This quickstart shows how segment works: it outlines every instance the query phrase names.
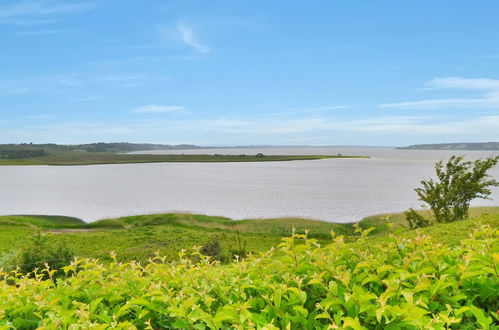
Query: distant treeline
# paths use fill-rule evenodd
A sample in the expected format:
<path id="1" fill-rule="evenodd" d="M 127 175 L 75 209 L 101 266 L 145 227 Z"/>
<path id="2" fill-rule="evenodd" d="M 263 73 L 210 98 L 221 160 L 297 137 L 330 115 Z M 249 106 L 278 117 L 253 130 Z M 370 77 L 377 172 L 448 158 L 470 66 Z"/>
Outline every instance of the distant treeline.
<path id="1" fill-rule="evenodd" d="M 195 149 L 202 148 L 197 146 L 184 144 L 180 145 L 148 144 L 150 143 L 128 143 L 124 142 L 114 143 L 104 143 L 99 143 L 71 145 L 51 144 L 34 144 L 30 143 L 14 144 L 0 144 L 0 155 L 28 155 L 30 156 L 16 157 L 14 158 L 36 157 L 35 154 L 39 155 L 56 152 L 69 152 L 73 151 L 88 152 L 127 152 L 149 150 L 168 150 L 191 149 Z M 13 158 L 9 156 L 8 158 Z"/>
<path id="2" fill-rule="evenodd" d="M 183 145 L 168 145 L 160 144 L 138 143 L 104 143 L 99 143 L 86 144 L 74 145 L 58 145 L 54 144 L 46 145 L 56 148 L 60 150 L 73 151 L 102 152 L 127 152 L 149 150 L 166 150 L 189 149 L 197 149 L 201 147 L 193 145 L 181 144 Z"/>
<path id="3" fill-rule="evenodd" d="M 40 149 L 29 150 L 17 149 L 11 149 L 1 150 L 0 148 L 0 158 L 7 159 L 15 159 L 26 158 L 39 157 L 46 156 L 47 154 L 46 150 Z"/>
<path id="4" fill-rule="evenodd" d="M 499 150 L 499 142 L 485 142 L 483 143 L 452 143 L 430 144 L 423 144 L 413 145 L 405 147 L 399 147 L 396 149 L 411 150 L 490 150 L 494 151 Z"/>

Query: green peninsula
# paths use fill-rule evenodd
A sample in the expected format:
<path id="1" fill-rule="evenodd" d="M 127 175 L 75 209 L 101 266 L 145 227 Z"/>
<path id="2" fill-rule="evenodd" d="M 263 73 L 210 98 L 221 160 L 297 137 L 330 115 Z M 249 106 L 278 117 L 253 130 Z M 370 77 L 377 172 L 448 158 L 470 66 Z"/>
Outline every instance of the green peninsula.
<path id="1" fill-rule="evenodd" d="M 274 161 L 313 160 L 332 158 L 368 158 L 363 156 L 333 155 L 285 155 L 243 154 L 232 155 L 226 154 L 159 154 L 133 154 L 127 153 L 134 151 L 204 149 L 200 147 L 191 145 L 179 145 L 175 146 L 165 145 L 118 143 L 96 143 L 81 145 L 66 145 L 46 144 L 38 145 L 32 144 L 0 145 L 0 165 L 86 165 L 109 164 L 144 163 L 179 162 L 251 162 Z"/>

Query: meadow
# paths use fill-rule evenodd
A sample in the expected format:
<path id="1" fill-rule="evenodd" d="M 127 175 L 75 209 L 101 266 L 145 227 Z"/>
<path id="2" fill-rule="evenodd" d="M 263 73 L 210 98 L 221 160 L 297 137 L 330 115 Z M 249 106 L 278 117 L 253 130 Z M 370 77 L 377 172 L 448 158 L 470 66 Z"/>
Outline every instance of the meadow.
<path id="1" fill-rule="evenodd" d="M 70 248 L 79 256 L 109 260 L 111 251 L 115 252 L 120 261 L 138 260 L 144 262 L 157 252 L 174 260 L 181 249 L 188 249 L 214 239 L 220 242 L 226 254 L 231 250 L 243 248 L 249 252 L 260 252 L 265 251 L 278 244 L 281 238 L 290 236 L 293 226 L 302 233 L 306 229 L 310 229 L 310 236 L 328 241 L 331 230 L 347 233 L 351 232 L 351 226 L 296 218 L 249 220 L 235 221 L 228 218 L 189 214 L 157 214 L 153 215 L 142 215 L 113 219 L 107 219 L 87 224 L 77 218 L 45 216 L 0 216 L 0 253 L 14 250 L 26 244 L 30 237 L 38 232 L 48 236 L 54 241 L 64 244 Z"/>
<path id="2" fill-rule="evenodd" d="M 355 226 L 300 219 L 280 219 L 235 221 L 225 218 L 186 214 L 147 215 L 104 220 L 87 225 L 75 218 L 36 216 L 0 216 L 0 251 L 6 252 L 23 246 L 33 233 L 41 230 L 44 236 L 69 243 L 78 257 L 60 273 L 50 269 L 40 269 L 28 276 L 4 271 L 0 285 L 0 329 L 63 328 L 94 328 L 143 329 L 172 328 L 192 329 L 245 328 L 272 329 L 334 328 L 353 329 L 494 329 L 498 328 L 499 290 L 499 208 L 473 208 L 470 219 L 453 223 L 435 225 L 419 230 L 407 230 L 404 217 L 398 214 L 374 216 L 365 219 Z M 215 237 L 219 240 L 225 249 L 241 240 L 249 255 L 224 264 L 201 253 L 198 246 Z"/>

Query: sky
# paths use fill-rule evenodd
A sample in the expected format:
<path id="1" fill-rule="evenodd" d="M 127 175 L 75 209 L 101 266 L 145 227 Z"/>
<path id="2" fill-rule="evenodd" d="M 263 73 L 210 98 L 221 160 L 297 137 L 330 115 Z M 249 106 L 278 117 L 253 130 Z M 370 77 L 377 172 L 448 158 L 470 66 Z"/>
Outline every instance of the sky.
<path id="1" fill-rule="evenodd" d="M 328 0 L 305 1 L 277 0 L 230 1 L 152 0 L 0 0 L 0 143 L 39 143 L 140 142 L 209 145 L 371 145 L 398 146 L 422 143 L 499 141 L 499 2 L 495 0 L 386 1 Z"/>

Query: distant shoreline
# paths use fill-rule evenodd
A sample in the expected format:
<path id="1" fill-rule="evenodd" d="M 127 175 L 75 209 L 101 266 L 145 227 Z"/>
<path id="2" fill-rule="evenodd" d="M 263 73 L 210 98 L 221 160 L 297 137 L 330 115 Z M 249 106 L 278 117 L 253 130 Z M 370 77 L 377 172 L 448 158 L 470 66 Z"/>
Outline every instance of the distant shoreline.
<path id="1" fill-rule="evenodd" d="M 412 145 L 405 147 L 400 147 L 394 148 L 400 150 L 464 150 L 462 151 L 468 150 L 491 151 L 499 151 L 499 142 L 470 143 L 465 142 L 461 143 L 450 143 L 428 144 L 422 144 Z"/>

